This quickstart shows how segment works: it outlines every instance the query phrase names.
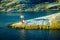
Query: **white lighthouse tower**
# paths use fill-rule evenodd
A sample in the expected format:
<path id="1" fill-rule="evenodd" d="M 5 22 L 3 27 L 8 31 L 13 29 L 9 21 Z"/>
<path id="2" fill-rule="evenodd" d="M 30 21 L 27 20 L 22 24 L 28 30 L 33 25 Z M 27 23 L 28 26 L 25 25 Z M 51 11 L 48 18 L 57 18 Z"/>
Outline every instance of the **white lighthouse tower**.
<path id="1" fill-rule="evenodd" d="M 23 24 L 24 22 L 24 15 L 22 14 L 20 15 L 21 21 Z"/>

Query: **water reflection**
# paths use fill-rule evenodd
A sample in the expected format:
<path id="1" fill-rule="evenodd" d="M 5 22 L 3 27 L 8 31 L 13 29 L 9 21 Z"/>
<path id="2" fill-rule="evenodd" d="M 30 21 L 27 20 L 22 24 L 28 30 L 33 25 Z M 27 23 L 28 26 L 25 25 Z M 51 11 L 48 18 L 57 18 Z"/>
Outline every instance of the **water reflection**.
<path id="1" fill-rule="evenodd" d="M 23 30 L 25 29 L 21 30 L 11 29 L 6 29 L 8 28 L 4 29 L 6 28 L 2 29 L 4 28 L 0 28 L 0 39 L 6 40 L 4 39 L 8 40 L 12 40 L 10 39 L 17 40 L 59 40 L 60 38 L 60 30 Z"/>
<path id="2" fill-rule="evenodd" d="M 60 38 L 60 30 L 50 30 L 49 35 L 50 35 L 50 39 L 57 40 L 59 40 Z"/>
<path id="3" fill-rule="evenodd" d="M 20 36 L 21 40 L 25 40 L 25 30 L 23 29 L 21 30 L 20 31 Z"/>
<path id="4" fill-rule="evenodd" d="M 20 39 L 23 40 L 58 40 L 60 37 L 60 30 L 20 30 Z"/>
<path id="5" fill-rule="evenodd" d="M 21 40 L 41 40 L 39 39 L 43 40 L 47 40 L 49 36 L 49 30 L 20 30 L 20 36 Z"/>

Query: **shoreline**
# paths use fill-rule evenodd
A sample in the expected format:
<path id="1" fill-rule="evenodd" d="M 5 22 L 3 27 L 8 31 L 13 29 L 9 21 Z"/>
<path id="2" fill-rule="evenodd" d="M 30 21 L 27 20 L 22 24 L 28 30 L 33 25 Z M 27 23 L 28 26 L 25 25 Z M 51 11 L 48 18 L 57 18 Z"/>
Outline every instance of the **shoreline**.
<path id="1" fill-rule="evenodd" d="M 17 23 L 10 24 L 8 25 L 9 28 L 15 28 L 15 29 L 29 29 L 29 30 L 32 30 L 33 29 L 34 30 L 35 29 L 36 30 L 36 29 L 43 29 L 43 30 L 48 30 L 49 29 L 53 30 L 53 29 L 60 29 L 60 23 L 59 23 L 60 21 L 59 20 L 60 20 L 60 19 L 56 19 L 56 18 L 60 18 L 59 14 L 60 15 L 60 13 L 55 13 L 56 14 L 48 15 L 48 16 L 44 16 L 44 17 L 38 17 L 38 18 L 34 18 L 34 19 L 26 20 L 25 22 L 29 22 L 29 21 L 32 22 L 32 23 L 25 23 L 23 24 L 21 22 L 17 22 Z M 45 18 L 45 19 L 48 18 L 49 19 L 49 23 L 51 24 L 49 26 L 48 25 L 44 25 L 43 24 L 41 25 L 39 21 L 36 22 L 36 24 L 33 23 L 33 21 L 35 19 Z M 38 24 L 37 26 L 36 24 Z M 58 21 L 59 21 L 59 22 Z"/>
<path id="2" fill-rule="evenodd" d="M 50 25 L 52 26 L 42 25 L 36 25 L 32 24 L 30 25 L 26 24 L 22 25 L 24 24 L 20 25 L 18 24 L 14 25 L 10 24 L 8 27 L 8 28 L 19 29 L 31 30 L 60 30 L 60 25 L 59 28 L 57 24 L 57 27 Z"/>

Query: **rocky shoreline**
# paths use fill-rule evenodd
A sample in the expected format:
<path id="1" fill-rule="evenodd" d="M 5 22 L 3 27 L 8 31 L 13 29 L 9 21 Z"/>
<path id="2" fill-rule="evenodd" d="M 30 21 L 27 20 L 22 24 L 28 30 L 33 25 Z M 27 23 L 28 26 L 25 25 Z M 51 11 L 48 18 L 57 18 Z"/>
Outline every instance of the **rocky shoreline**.
<path id="1" fill-rule="evenodd" d="M 49 16 L 45 16 L 45 18 L 49 18 L 50 25 L 49 26 L 48 25 L 44 25 L 43 24 L 42 25 L 40 23 L 36 22 L 36 24 L 32 23 L 31 24 L 24 23 L 23 25 L 21 22 L 13 23 L 13 24 L 10 24 L 8 25 L 9 28 L 15 28 L 15 29 L 31 29 L 32 30 L 36 29 L 37 31 L 38 29 L 48 30 L 48 29 L 52 29 L 53 30 L 53 29 L 60 29 L 60 19 L 59 18 L 60 18 L 59 14 L 60 15 L 60 13 L 56 13 L 57 14 L 49 15 Z M 38 23 L 38 25 L 36 25 Z M 39 17 L 40 18 L 40 17 Z M 31 20 L 30 20 L 31 21 Z"/>

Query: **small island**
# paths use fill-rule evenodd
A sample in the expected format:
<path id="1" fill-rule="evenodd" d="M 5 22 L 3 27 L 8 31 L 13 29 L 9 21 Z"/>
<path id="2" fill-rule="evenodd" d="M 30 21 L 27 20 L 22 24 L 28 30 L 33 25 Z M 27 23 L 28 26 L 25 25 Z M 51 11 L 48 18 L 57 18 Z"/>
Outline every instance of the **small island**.
<path id="1" fill-rule="evenodd" d="M 32 29 L 30 30 L 37 29 L 35 30 L 42 29 L 44 30 L 53 29 L 51 30 L 56 29 L 60 29 L 60 15 L 59 17 L 60 13 L 55 13 L 57 14 L 47 15 L 49 16 L 40 17 L 33 19 L 28 20 L 24 22 L 24 19 L 22 24 L 22 22 L 19 22 L 8 25 L 9 28 L 22 29 L 29 29 L 27 30 Z M 35 20 L 39 19 L 38 20 L 38 21 Z M 21 16 L 21 18 L 22 18 L 22 17 Z M 42 20 L 44 21 L 41 21 Z"/>

